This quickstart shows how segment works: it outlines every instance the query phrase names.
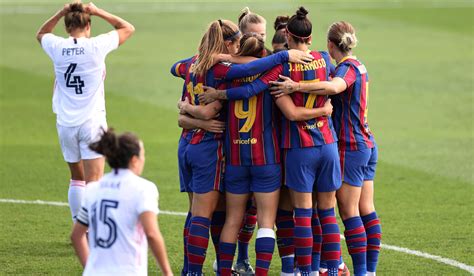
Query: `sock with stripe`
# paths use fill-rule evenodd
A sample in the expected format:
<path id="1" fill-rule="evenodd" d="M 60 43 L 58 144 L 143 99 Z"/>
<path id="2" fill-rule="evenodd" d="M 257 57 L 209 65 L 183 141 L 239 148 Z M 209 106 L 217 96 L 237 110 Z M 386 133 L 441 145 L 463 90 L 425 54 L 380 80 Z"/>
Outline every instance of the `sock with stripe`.
<path id="1" fill-rule="evenodd" d="M 255 246 L 256 254 L 256 266 L 255 271 L 256 275 L 263 276 L 268 275 L 268 271 L 270 266 L 275 245 L 275 233 L 273 229 L 267 228 L 260 228 L 257 233 L 257 237 Z"/>
<path id="2" fill-rule="evenodd" d="M 257 220 L 257 212 L 256 207 L 251 204 L 247 210 L 238 236 L 238 255 L 237 262 L 242 262 L 249 259 L 248 251 L 249 243 L 253 235 L 255 228 Z"/>
<path id="3" fill-rule="evenodd" d="M 220 252 L 219 265 L 219 270 L 220 276 L 231 276 L 232 272 L 231 272 L 233 260 L 235 253 L 236 248 L 236 244 L 232 243 L 230 243 L 220 242 L 219 247 Z"/>
<path id="4" fill-rule="evenodd" d="M 70 181 L 68 193 L 68 201 L 70 209 L 73 222 L 75 222 L 76 221 L 76 217 L 80 210 L 82 201 L 83 195 L 85 191 L 86 183 L 85 181 L 75 180 L 70 179 Z"/>
<path id="5" fill-rule="evenodd" d="M 334 208 L 324 210 L 318 209 L 318 213 L 322 227 L 322 246 L 321 259 L 325 261 L 327 265 L 328 272 L 328 276 L 337 276 L 340 257 L 340 233 L 338 225 L 336 220 Z"/>
<path id="6" fill-rule="evenodd" d="M 376 270 L 380 248 L 382 232 L 380 222 L 375 211 L 367 215 L 361 217 L 364 224 L 365 229 L 367 236 L 367 272 L 376 272 Z"/>
<path id="7" fill-rule="evenodd" d="M 213 214 L 211 221 L 210 230 L 211 234 L 211 238 L 215 249 L 216 259 L 219 268 L 219 256 L 220 258 L 219 251 L 220 253 L 219 247 L 220 237 L 223 227 L 225 223 L 226 214 L 225 211 L 215 211 Z"/>
<path id="8" fill-rule="evenodd" d="M 311 221 L 312 229 L 313 240 L 312 255 L 311 269 L 313 272 L 319 272 L 321 256 L 322 236 L 322 230 L 319 218 L 317 211 L 317 209 L 313 209 L 312 212 L 312 217 Z"/>
<path id="9" fill-rule="evenodd" d="M 313 237 L 311 224 L 312 210 L 311 208 L 303 209 L 305 208 L 295 208 L 295 223 L 294 236 L 295 252 L 296 262 L 302 276 L 312 275 L 311 274 L 312 248 L 313 246 Z"/>
<path id="10" fill-rule="evenodd" d="M 290 273 L 292 276 L 294 272 L 294 255 L 295 250 L 293 237 L 294 235 L 294 228 L 295 224 L 294 222 L 293 211 L 289 211 L 281 209 L 278 209 L 277 213 L 276 222 L 277 231 L 276 232 L 277 240 L 277 244 L 282 266 L 280 271 L 283 273 Z"/>
<path id="11" fill-rule="evenodd" d="M 209 230 L 211 221 L 208 218 L 196 216 L 197 217 L 192 217 L 189 230 L 188 241 L 187 245 L 188 265 L 188 274 L 190 275 L 197 276 L 202 275 L 202 270 L 203 264 L 205 260 L 208 244 L 209 238 Z"/>
<path id="12" fill-rule="evenodd" d="M 189 229 L 192 216 L 191 212 L 188 212 L 184 225 L 183 232 L 184 257 L 183 264 L 183 268 L 181 272 L 181 275 L 186 275 L 188 271 L 188 267 L 187 250 L 187 242 L 189 233 Z"/>
<path id="13" fill-rule="evenodd" d="M 344 234 L 349 254 L 351 255 L 354 271 L 354 276 L 362 276 L 366 275 L 367 271 L 366 258 L 367 244 L 367 240 L 364 226 L 360 216 L 356 216 L 347 219 L 343 221 L 345 228 Z"/>

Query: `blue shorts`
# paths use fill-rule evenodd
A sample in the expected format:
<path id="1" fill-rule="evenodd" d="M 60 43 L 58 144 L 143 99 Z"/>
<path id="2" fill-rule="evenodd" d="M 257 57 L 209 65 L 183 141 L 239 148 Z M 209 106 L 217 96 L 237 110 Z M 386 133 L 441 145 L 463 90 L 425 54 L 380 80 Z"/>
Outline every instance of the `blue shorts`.
<path id="1" fill-rule="evenodd" d="M 303 193 L 322 192 L 330 192 L 338 190 L 341 185 L 341 178 L 340 163 L 337 146 L 337 142 L 336 143 L 313 147 L 298 148 L 284 149 L 284 184 L 289 188 L 295 191 Z"/>
<path id="2" fill-rule="evenodd" d="M 234 194 L 247 194 L 252 192 L 267 193 L 275 191 L 279 189 L 281 185 L 281 164 L 270 164 L 272 165 L 250 166 L 239 166 L 227 165 L 226 168 L 224 178 L 225 191 Z"/>
<path id="3" fill-rule="evenodd" d="M 365 149 L 354 151 L 339 151 L 340 156 L 342 173 L 342 181 L 352 186 L 362 187 L 364 181 L 369 181 L 374 179 L 375 175 L 376 166 L 378 157 L 378 153 L 377 146 L 373 148 L 369 149 Z"/>
<path id="4" fill-rule="evenodd" d="M 213 191 L 222 191 L 222 186 L 224 162 L 223 142 L 214 140 L 202 142 L 198 144 L 190 144 L 184 139 L 180 139 L 178 150 L 178 156 L 180 183 L 180 188 L 181 192 L 192 192 L 201 194 Z"/>

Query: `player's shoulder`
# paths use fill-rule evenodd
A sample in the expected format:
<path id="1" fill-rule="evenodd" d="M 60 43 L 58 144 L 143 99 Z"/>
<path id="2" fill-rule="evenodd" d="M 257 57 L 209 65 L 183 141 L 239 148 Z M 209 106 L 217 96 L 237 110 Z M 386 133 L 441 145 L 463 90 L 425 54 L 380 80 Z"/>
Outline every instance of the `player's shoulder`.
<path id="1" fill-rule="evenodd" d="M 147 179 L 137 175 L 135 175 L 133 176 L 135 184 L 137 185 L 136 187 L 140 190 L 147 192 L 152 192 L 156 191 L 157 193 L 157 186 L 151 181 Z"/>

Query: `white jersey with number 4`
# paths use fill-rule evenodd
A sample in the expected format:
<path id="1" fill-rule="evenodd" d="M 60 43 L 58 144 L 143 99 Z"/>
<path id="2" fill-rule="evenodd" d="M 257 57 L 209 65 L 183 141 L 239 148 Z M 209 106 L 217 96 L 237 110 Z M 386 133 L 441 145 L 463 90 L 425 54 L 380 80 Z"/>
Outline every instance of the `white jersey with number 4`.
<path id="1" fill-rule="evenodd" d="M 41 40 L 42 47 L 54 63 L 55 77 L 55 81 L 53 99 L 53 112 L 57 114 L 57 123 L 62 126 L 71 127 L 78 126 L 95 116 L 105 116 L 104 82 L 106 73 L 105 59 L 108 53 L 115 49 L 119 46 L 119 34 L 115 30 L 105 34 L 90 38 L 83 37 L 79 38 L 63 38 L 50 33 L 44 35 Z"/>
<path id="2" fill-rule="evenodd" d="M 148 211 L 158 214 L 158 190 L 153 183 L 136 175 L 128 169 L 120 169 L 107 174 L 98 182 L 88 184 L 82 206 L 77 218 L 78 223 L 86 225 L 89 229 L 88 236 L 90 252 L 83 275 L 147 275 L 147 255 L 148 245 L 145 233 L 139 219 L 141 213 Z"/>

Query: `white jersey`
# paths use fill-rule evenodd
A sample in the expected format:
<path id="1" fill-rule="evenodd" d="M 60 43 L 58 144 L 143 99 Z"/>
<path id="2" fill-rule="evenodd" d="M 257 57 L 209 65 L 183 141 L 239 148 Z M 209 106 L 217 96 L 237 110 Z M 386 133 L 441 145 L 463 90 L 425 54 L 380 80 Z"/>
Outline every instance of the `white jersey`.
<path id="1" fill-rule="evenodd" d="M 78 126 L 95 116 L 105 116 L 104 82 L 106 73 L 105 59 L 108 53 L 115 49 L 119 46 L 119 36 L 116 30 L 91 38 L 75 38 L 71 37 L 67 38 L 59 37 L 50 33 L 44 35 L 41 40 L 42 47 L 54 63 L 55 77 L 55 81 L 53 99 L 53 112 L 57 114 L 57 123 L 62 126 L 71 127 Z"/>
<path id="2" fill-rule="evenodd" d="M 83 275 L 147 275 L 147 255 L 148 245 L 145 233 L 139 219 L 141 213 L 148 211 L 158 214 L 158 190 L 153 183 L 136 175 L 128 169 L 120 169 L 107 174 L 98 182 L 90 183 L 86 186 L 86 190 L 81 209 L 77 217 L 77 221 L 89 227 L 88 237 L 90 252 Z"/>

